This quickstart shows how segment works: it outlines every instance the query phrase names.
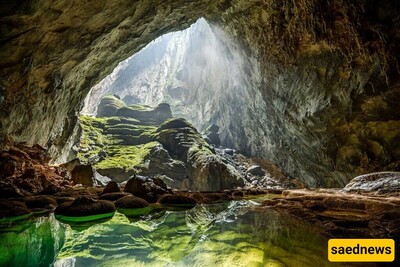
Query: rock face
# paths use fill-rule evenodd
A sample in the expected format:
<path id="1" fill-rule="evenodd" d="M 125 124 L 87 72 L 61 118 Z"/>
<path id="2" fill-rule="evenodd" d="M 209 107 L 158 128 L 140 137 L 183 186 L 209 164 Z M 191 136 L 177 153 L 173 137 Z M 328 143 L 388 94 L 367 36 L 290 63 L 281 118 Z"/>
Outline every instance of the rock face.
<path id="1" fill-rule="evenodd" d="M 377 139 L 362 131 L 370 124 L 381 123 L 392 129 L 398 129 L 399 112 L 393 112 L 390 98 L 380 98 L 390 92 L 399 96 L 397 64 L 399 57 L 398 1 L 311 1 L 306 4 L 302 1 L 218 1 L 103 1 L 74 3 L 64 0 L 17 1 L 0 9 L 2 29 L 0 49 L 0 118 L 2 135 L 10 135 L 17 141 L 27 141 L 29 145 L 37 143 L 49 148 L 53 157 L 60 155 L 63 146 L 70 143 L 77 120 L 76 116 L 90 88 L 112 71 L 118 62 L 127 58 L 152 40 L 166 32 L 185 28 L 202 16 L 238 41 L 237 49 L 253 67 L 243 69 L 254 81 L 254 91 L 242 91 L 237 95 L 246 100 L 242 105 L 231 106 L 228 101 L 217 103 L 225 117 L 217 122 L 228 136 L 226 145 L 273 161 L 294 177 L 299 177 L 312 186 L 331 186 L 344 185 L 353 177 L 374 165 L 375 171 L 383 169 L 394 170 L 398 161 L 398 145 L 382 132 L 376 131 Z M 334 134 L 348 123 L 352 124 L 345 136 Z M 356 136 L 361 144 L 347 143 L 347 134 Z M 363 102 L 372 104 L 364 112 L 359 112 Z M 375 103 L 383 103 L 380 107 L 369 109 Z M 397 114 L 390 118 L 382 114 Z"/>
<path id="2" fill-rule="evenodd" d="M 72 178 L 71 176 L 72 182 L 73 180 L 75 184 L 81 184 L 85 186 L 93 186 L 94 184 L 94 173 L 93 169 L 91 165 L 79 165 L 74 168 L 71 173 Z"/>
<path id="3" fill-rule="evenodd" d="M 359 176 L 353 179 L 344 187 L 343 191 L 348 192 L 356 191 L 357 192 L 372 192 L 378 194 L 396 193 L 400 196 L 400 172 L 381 172 L 377 173 L 373 173 Z"/>
<path id="4" fill-rule="evenodd" d="M 49 158 L 45 151 L 46 150 L 38 145 L 31 147 L 21 144 L 16 144 L 12 142 L 8 142 L 3 151 L 0 151 L 0 198 L 20 197 L 24 195 L 35 194 L 53 194 L 67 186 L 71 183 L 65 178 L 68 178 L 66 172 L 63 168 L 48 166 Z"/>

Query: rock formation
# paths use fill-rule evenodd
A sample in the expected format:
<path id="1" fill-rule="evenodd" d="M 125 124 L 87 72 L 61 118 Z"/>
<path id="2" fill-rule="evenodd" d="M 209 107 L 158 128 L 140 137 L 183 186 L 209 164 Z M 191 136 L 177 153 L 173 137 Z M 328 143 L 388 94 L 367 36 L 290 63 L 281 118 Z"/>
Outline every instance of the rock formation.
<path id="1" fill-rule="evenodd" d="M 213 147 L 209 146 L 193 126 L 183 119 L 172 118 L 172 114 L 168 104 L 160 104 L 154 108 L 138 105 L 127 106 L 120 100 L 114 96 L 106 96 L 105 100 L 101 100 L 99 108 L 101 118 L 81 116 L 82 133 L 79 151 L 77 156 L 82 164 L 93 164 L 99 174 L 109 177 L 118 182 L 126 181 L 130 177 L 137 174 L 149 176 L 158 176 L 165 180 L 171 187 L 175 188 L 208 191 L 216 191 L 244 185 L 244 179 L 236 169 L 215 153 Z M 105 114 L 107 109 L 113 111 Z M 127 191 L 139 196 L 136 192 Z"/>
<path id="2" fill-rule="evenodd" d="M 37 1 L 18 1 L 1 6 L 0 79 L 0 110 L 1 134 L 11 136 L 18 142 L 26 141 L 28 145 L 39 144 L 46 147 L 54 158 L 62 154 L 64 146 L 69 152 L 77 119 L 77 115 L 90 88 L 112 71 L 119 61 L 126 59 L 157 37 L 170 31 L 185 28 L 202 16 L 213 25 L 218 26 L 237 42 L 236 50 L 251 62 L 252 69 L 244 70 L 249 73 L 258 73 L 255 90 L 251 92 L 252 100 L 246 108 L 252 116 L 243 120 L 232 119 L 243 110 L 243 106 L 228 106 L 230 116 L 220 127 L 230 132 L 233 148 L 273 161 L 294 177 L 298 177 L 311 186 L 344 186 L 354 175 L 369 171 L 371 166 L 377 171 L 384 169 L 391 170 L 398 168 L 398 138 L 398 107 L 391 104 L 390 94 L 398 97 L 399 1 L 354 0 L 348 1 L 284 1 L 270 0 L 261 3 L 257 1 L 134 1 L 122 0 L 118 1 L 74 2 L 62 0 L 41 0 Z M 397 135 L 393 138 L 383 131 L 367 132 L 371 125 L 373 129 L 392 129 Z M 386 113 L 394 116 L 374 117 Z"/>

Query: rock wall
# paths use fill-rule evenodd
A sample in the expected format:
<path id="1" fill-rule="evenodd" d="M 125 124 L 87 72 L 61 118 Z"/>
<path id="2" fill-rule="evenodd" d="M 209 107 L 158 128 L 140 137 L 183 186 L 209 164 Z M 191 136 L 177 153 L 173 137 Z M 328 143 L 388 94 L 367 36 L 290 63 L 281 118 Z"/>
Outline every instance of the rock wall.
<path id="1" fill-rule="evenodd" d="M 398 79 L 399 5 L 397 1 L 354 0 L 306 1 L 271 0 L 265 1 L 135 1 L 89 1 L 41 0 L 17 2 L 1 6 L 0 73 L 0 118 L 2 135 L 12 136 L 15 140 L 45 145 L 55 157 L 66 143 L 76 125 L 76 116 L 89 89 L 108 74 L 121 61 L 138 51 L 147 43 L 166 32 L 187 27 L 201 16 L 238 40 L 241 53 L 260 65 L 261 80 L 257 91 L 261 96 L 254 99 L 261 104 L 250 109 L 251 118 L 241 121 L 225 117 L 226 125 L 219 125 L 232 135 L 232 143 L 240 150 L 272 160 L 292 176 L 297 176 L 312 186 L 342 186 L 353 174 L 368 171 L 359 161 L 353 162 L 352 157 L 344 157 L 346 164 L 336 164 L 344 159 L 338 151 L 345 144 L 335 130 L 355 120 L 363 124 L 368 123 L 366 119 L 357 118 L 360 100 L 369 101 L 389 90 L 399 94 L 395 84 Z M 389 158 L 377 163 L 377 168 L 399 168 L 389 165 L 399 160 L 397 153 L 398 141 L 379 141 Z M 397 134 L 399 129 L 385 117 L 380 118 L 381 109 L 375 109 L 379 117 L 368 121 L 385 120 Z M 368 141 L 376 141 L 382 133 L 377 133 L 378 138 L 360 139 L 362 154 Z M 240 107 L 227 105 L 232 114 L 241 112 Z M 398 121 L 397 115 L 389 120 Z M 396 135 L 390 140 L 399 140 Z"/>

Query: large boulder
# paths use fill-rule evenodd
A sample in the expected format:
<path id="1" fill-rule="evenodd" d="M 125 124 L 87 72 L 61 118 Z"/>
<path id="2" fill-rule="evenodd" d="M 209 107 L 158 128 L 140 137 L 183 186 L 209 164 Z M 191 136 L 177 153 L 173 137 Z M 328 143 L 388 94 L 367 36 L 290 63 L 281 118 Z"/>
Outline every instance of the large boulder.
<path id="1" fill-rule="evenodd" d="M 344 187 L 343 191 L 350 192 L 354 191 L 361 192 L 373 192 L 378 194 L 395 193 L 400 193 L 400 172 L 377 172 L 358 176 L 353 179 Z"/>
<path id="2" fill-rule="evenodd" d="M 262 166 L 256 165 L 252 165 L 254 166 L 250 166 L 247 170 L 247 174 L 248 173 L 252 175 L 259 176 L 263 176 L 265 175 L 265 171 L 260 167 Z"/>
<path id="3" fill-rule="evenodd" d="M 116 207 L 119 209 L 134 209 L 148 207 L 149 205 L 149 203 L 145 200 L 142 198 L 130 195 L 122 198 L 121 198 L 115 202 Z"/>
<path id="4" fill-rule="evenodd" d="M 154 175 L 161 174 L 173 179 L 174 182 L 173 187 L 179 188 L 181 183 L 188 175 L 187 169 L 185 163 L 181 161 L 172 159 L 167 150 L 163 148 L 161 144 L 156 145 L 158 146 L 154 146 L 146 159 L 148 162 L 148 166 L 147 170 L 142 172 L 145 175 Z"/>
<path id="5" fill-rule="evenodd" d="M 157 201 L 158 197 L 164 194 L 170 193 L 170 191 L 167 187 L 165 183 L 160 179 L 154 179 L 145 177 L 137 176 L 135 175 L 129 179 L 125 186 L 124 191 L 132 194 L 153 203 Z"/>
<path id="6" fill-rule="evenodd" d="M 56 208 L 55 213 L 60 218 L 64 220 L 83 221 L 88 221 L 100 219 L 112 216 L 116 209 L 114 203 L 110 201 L 104 200 L 96 200 L 88 196 L 80 196 L 72 202 L 66 202 L 60 205 Z M 83 217 L 82 220 L 75 217 Z"/>

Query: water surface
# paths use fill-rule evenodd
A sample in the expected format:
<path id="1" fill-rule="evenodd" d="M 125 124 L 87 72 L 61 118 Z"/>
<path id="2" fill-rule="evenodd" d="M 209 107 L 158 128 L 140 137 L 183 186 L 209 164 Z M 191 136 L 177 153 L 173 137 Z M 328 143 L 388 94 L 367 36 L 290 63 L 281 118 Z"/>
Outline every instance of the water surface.
<path id="1" fill-rule="evenodd" d="M 150 218 L 138 220 L 129 219 L 117 212 L 111 220 L 90 225 L 69 225 L 57 221 L 52 214 L 45 217 L 32 218 L 11 228 L 3 227 L 0 233 L 0 266 L 153 266 L 270 266 L 297 266 L 333 266 L 327 260 L 327 240 L 319 235 L 317 231 L 295 219 L 272 210 L 265 210 L 253 201 L 241 200 L 223 204 L 197 205 L 194 209 L 186 211 L 163 211 Z"/>

